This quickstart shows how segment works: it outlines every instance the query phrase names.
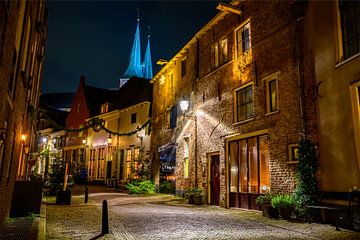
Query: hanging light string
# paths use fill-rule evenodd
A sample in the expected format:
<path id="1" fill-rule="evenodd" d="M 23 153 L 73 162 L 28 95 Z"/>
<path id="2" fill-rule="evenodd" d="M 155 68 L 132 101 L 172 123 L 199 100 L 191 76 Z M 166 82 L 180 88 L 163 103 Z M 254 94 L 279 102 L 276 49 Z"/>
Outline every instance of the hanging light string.
<path id="1" fill-rule="evenodd" d="M 77 129 L 73 128 L 66 128 L 62 126 L 57 123 L 50 117 L 44 112 L 41 112 L 42 114 L 41 118 L 46 120 L 49 121 L 50 125 L 59 130 L 59 131 L 64 130 L 67 132 L 82 132 L 87 130 L 92 127 L 95 132 L 99 132 L 101 129 L 105 131 L 110 134 L 118 136 L 130 136 L 135 134 L 139 131 L 147 127 L 151 127 L 151 119 L 149 118 L 143 125 L 139 126 L 134 130 L 129 132 L 115 132 L 105 127 L 105 122 L 103 119 L 97 118 L 93 118 L 88 121 L 87 125 Z"/>

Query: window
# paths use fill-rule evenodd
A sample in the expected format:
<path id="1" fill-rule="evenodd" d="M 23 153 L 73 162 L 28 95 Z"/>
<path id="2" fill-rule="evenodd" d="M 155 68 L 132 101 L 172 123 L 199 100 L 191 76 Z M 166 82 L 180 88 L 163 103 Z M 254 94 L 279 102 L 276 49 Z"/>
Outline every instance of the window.
<path id="1" fill-rule="evenodd" d="M 227 62 L 228 53 L 227 40 L 228 39 L 224 39 L 214 44 L 213 49 L 214 47 L 214 67 L 217 67 L 222 65 Z"/>
<path id="2" fill-rule="evenodd" d="M 186 68 L 187 66 L 186 61 L 186 57 L 182 59 L 181 66 L 181 77 L 184 77 L 186 74 Z"/>
<path id="3" fill-rule="evenodd" d="M 77 106 L 77 113 L 80 113 L 80 103 L 78 103 Z"/>
<path id="4" fill-rule="evenodd" d="M 250 34 L 250 22 L 248 22 L 237 30 L 236 31 L 236 37 L 237 51 L 237 55 L 238 57 L 242 54 L 246 52 L 251 47 Z"/>
<path id="5" fill-rule="evenodd" d="M 339 3 L 340 10 L 341 24 L 342 36 L 343 50 L 344 58 L 346 59 L 360 52 L 360 1 L 349 1 L 341 0 Z"/>
<path id="6" fill-rule="evenodd" d="M 266 134 L 245 139 L 242 139 L 229 142 L 229 162 L 230 192 L 235 193 L 239 192 L 254 193 L 264 193 L 270 191 L 270 178 L 269 163 L 268 140 Z"/>
<path id="7" fill-rule="evenodd" d="M 271 113 L 275 112 L 279 110 L 278 101 L 278 74 L 276 73 L 264 79 L 264 81 L 266 85 L 266 111 L 267 113 Z"/>
<path id="8" fill-rule="evenodd" d="M 88 169 L 89 173 L 89 177 L 91 178 L 94 178 L 95 176 L 95 149 L 91 149 L 90 151 L 90 155 L 89 170 Z"/>
<path id="9" fill-rule="evenodd" d="M 133 150 L 130 149 L 126 150 L 126 177 L 129 178 L 131 177 L 132 169 L 131 170 L 132 164 L 132 151 Z"/>
<path id="10" fill-rule="evenodd" d="M 137 119 L 137 114 L 136 113 L 132 113 L 131 116 L 131 124 L 132 124 L 136 123 Z"/>
<path id="11" fill-rule="evenodd" d="M 109 103 L 105 103 L 101 105 L 101 113 L 107 113 L 109 109 Z M 78 106 L 79 108 L 80 103 Z M 79 113 L 79 110 L 78 111 Z"/>
<path id="12" fill-rule="evenodd" d="M 185 138 L 184 141 L 184 178 L 188 178 L 189 176 L 189 138 Z"/>
<path id="13" fill-rule="evenodd" d="M 288 146 L 289 162 L 290 163 L 297 163 L 299 160 L 298 144 L 291 144 L 289 145 Z"/>
<path id="14" fill-rule="evenodd" d="M 253 117 L 253 87 L 254 86 L 251 85 L 244 87 L 236 91 L 236 108 L 235 115 L 236 113 L 235 121 L 238 122 L 249 119 Z"/>
<path id="15" fill-rule="evenodd" d="M 177 123 L 177 105 L 173 105 L 169 111 L 168 112 L 168 123 L 169 129 L 174 129 L 176 127 Z"/>
<path id="16" fill-rule="evenodd" d="M 141 165 L 139 160 L 142 160 L 140 159 L 139 158 L 140 154 L 140 150 L 139 148 L 135 148 L 134 151 L 134 166 L 135 164 L 134 168 L 135 166 L 134 170 L 136 170 L 134 178 L 138 178 L 139 176 L 138 177 L 137 172 L 141 169 Z"/>

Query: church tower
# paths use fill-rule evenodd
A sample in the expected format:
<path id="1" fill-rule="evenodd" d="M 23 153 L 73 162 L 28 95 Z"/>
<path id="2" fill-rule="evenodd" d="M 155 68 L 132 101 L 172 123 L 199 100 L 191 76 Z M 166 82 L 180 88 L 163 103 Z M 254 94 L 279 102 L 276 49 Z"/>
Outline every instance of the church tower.
<path id="1" fill-rule="evenodd" d="M 153 77 L 151 57 L 150 44 L 150 35 L 148 35 L 146 51 L 145 50 L 144 60 L 145 61 L 141 62 L 141 48 L 140 35 L 139 24 L 140 20 L 138 16 L 137 21 L 137 25 L 132 48 L 130 56 L 129 63 L 128 67 L 123 76 L 119 81 L 120 81 L 119 88 L 125 84 L 131 77 L 135 76 L 141 78 L 151 79 Z"/>

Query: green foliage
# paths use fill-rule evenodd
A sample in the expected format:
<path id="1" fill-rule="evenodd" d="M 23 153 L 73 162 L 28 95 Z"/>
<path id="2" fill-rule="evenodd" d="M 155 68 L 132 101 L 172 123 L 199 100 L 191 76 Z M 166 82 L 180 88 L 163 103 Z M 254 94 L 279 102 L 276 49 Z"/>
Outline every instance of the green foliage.
<path id="1" fill-rule="evenodd" d="M 175 192 L 175 186 L 174 182 L 170 181 L 163 181 L 160 183 L 159 192 L 161 193 L 165 193 L 174 194 Z"/>
<path id="2" fill-rule="evenodd" d="M 294 201 L 293 197 L 288 194 L 276 194 L 278 195 L 274 195 L 271 199 L 271 204 L 273 208 L 286 208 L 293 207 L 294 205 Z"/>
<path id="3" fill-rule="evenodd" d="M 186 190 L 186 194 L 189 196 L 190 195 L 199 196 L 203 195 L 203 190 L 201 188 L 191 187 Z"/>
<path id="4" fill-rule="evenodd" d="M 64 180 L 66 165 L 65 161 L 62 160 L 64 159 L 59 158 L 55 158 L 51 168 L 51 172 L 49 174 L 49 179 L 46 183 L 47 188 L 48 187 L 50 196 L 51 195 L 55 195 L 58 190 L 62 190 L 64 182 Z M 68 179 L 68 184 L 67 186 L 69 187 L 74 184 L 70 175 Z"/>
<path id="5" fill-rule="evenodd" d="M 133 180 L 128 183 L 127 183 L 126 187 L 129 191 L 130 193 L 135 194 L 154 193 L 155 193 L 155 186 L 154 182 L 150 180 L 140 179 L 138 180 Z"/>
<path id="6" fill-rule="evenodd" d="M 269 204 L 270 206 L 271 202 L 272 199 L 273 195 L 274 194 L 272 194 L 269 192 L 267 192 L 267 193 L 263 195 L 259 195 L 256 199 L 256 201 L 255 199 L 256 204 L 263 206 L 261 205 Z"/>
<path id="7" fill-rule="evenodd" d="M 302 139 L 299 143 L 299 162 L 297 168 L 297 185 L 294 193 L 294 197 L 296 210 L 300 216 L 305 213 L 306 206 L 316 203 L 317 196 L 318 192 L 318 184 L 316 176 L 318 169 L 318 160 L 316 156 L 316 152 L 314 144 L 310 140 L 306 139 Z"/>

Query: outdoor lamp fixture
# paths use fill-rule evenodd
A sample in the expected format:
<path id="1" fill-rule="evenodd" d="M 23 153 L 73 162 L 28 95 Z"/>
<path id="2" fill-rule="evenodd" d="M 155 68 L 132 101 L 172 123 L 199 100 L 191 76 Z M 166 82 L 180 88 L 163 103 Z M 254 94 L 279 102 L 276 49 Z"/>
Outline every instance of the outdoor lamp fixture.
<path id="1" fill-rule="evenodd" d="M 44 138 L 43 136 L 42 141 L 44 144 L 47 142 L 47 138 L 45 137 Z"/>
<path id="2" fill-rule="evenodd" d="M 179 103 L 181 111 L 183 112 L 184 115 L 186 111 L 187 111 L 189 107 L 189 100 L 185 99 L 181 99 Z"/>
<path id="3" fill-rule="evenodd" d="M 87 140 L 84 138 L 82 141 L 83 145 L 86 145 L 87 144 Z"/>
<path id="4" fill-rule="evenodd" d="M 110 133 L 107 139 L 107 143 L 108 141 L 109 147 L 112 143 L 112 137 Z"/>
<path id="5" fill-rule="evenodd" d="M 27 135 L 25 134 L 21 134 L 20 138 L 22 142 L 25 142 L 27 137 Z"/>

